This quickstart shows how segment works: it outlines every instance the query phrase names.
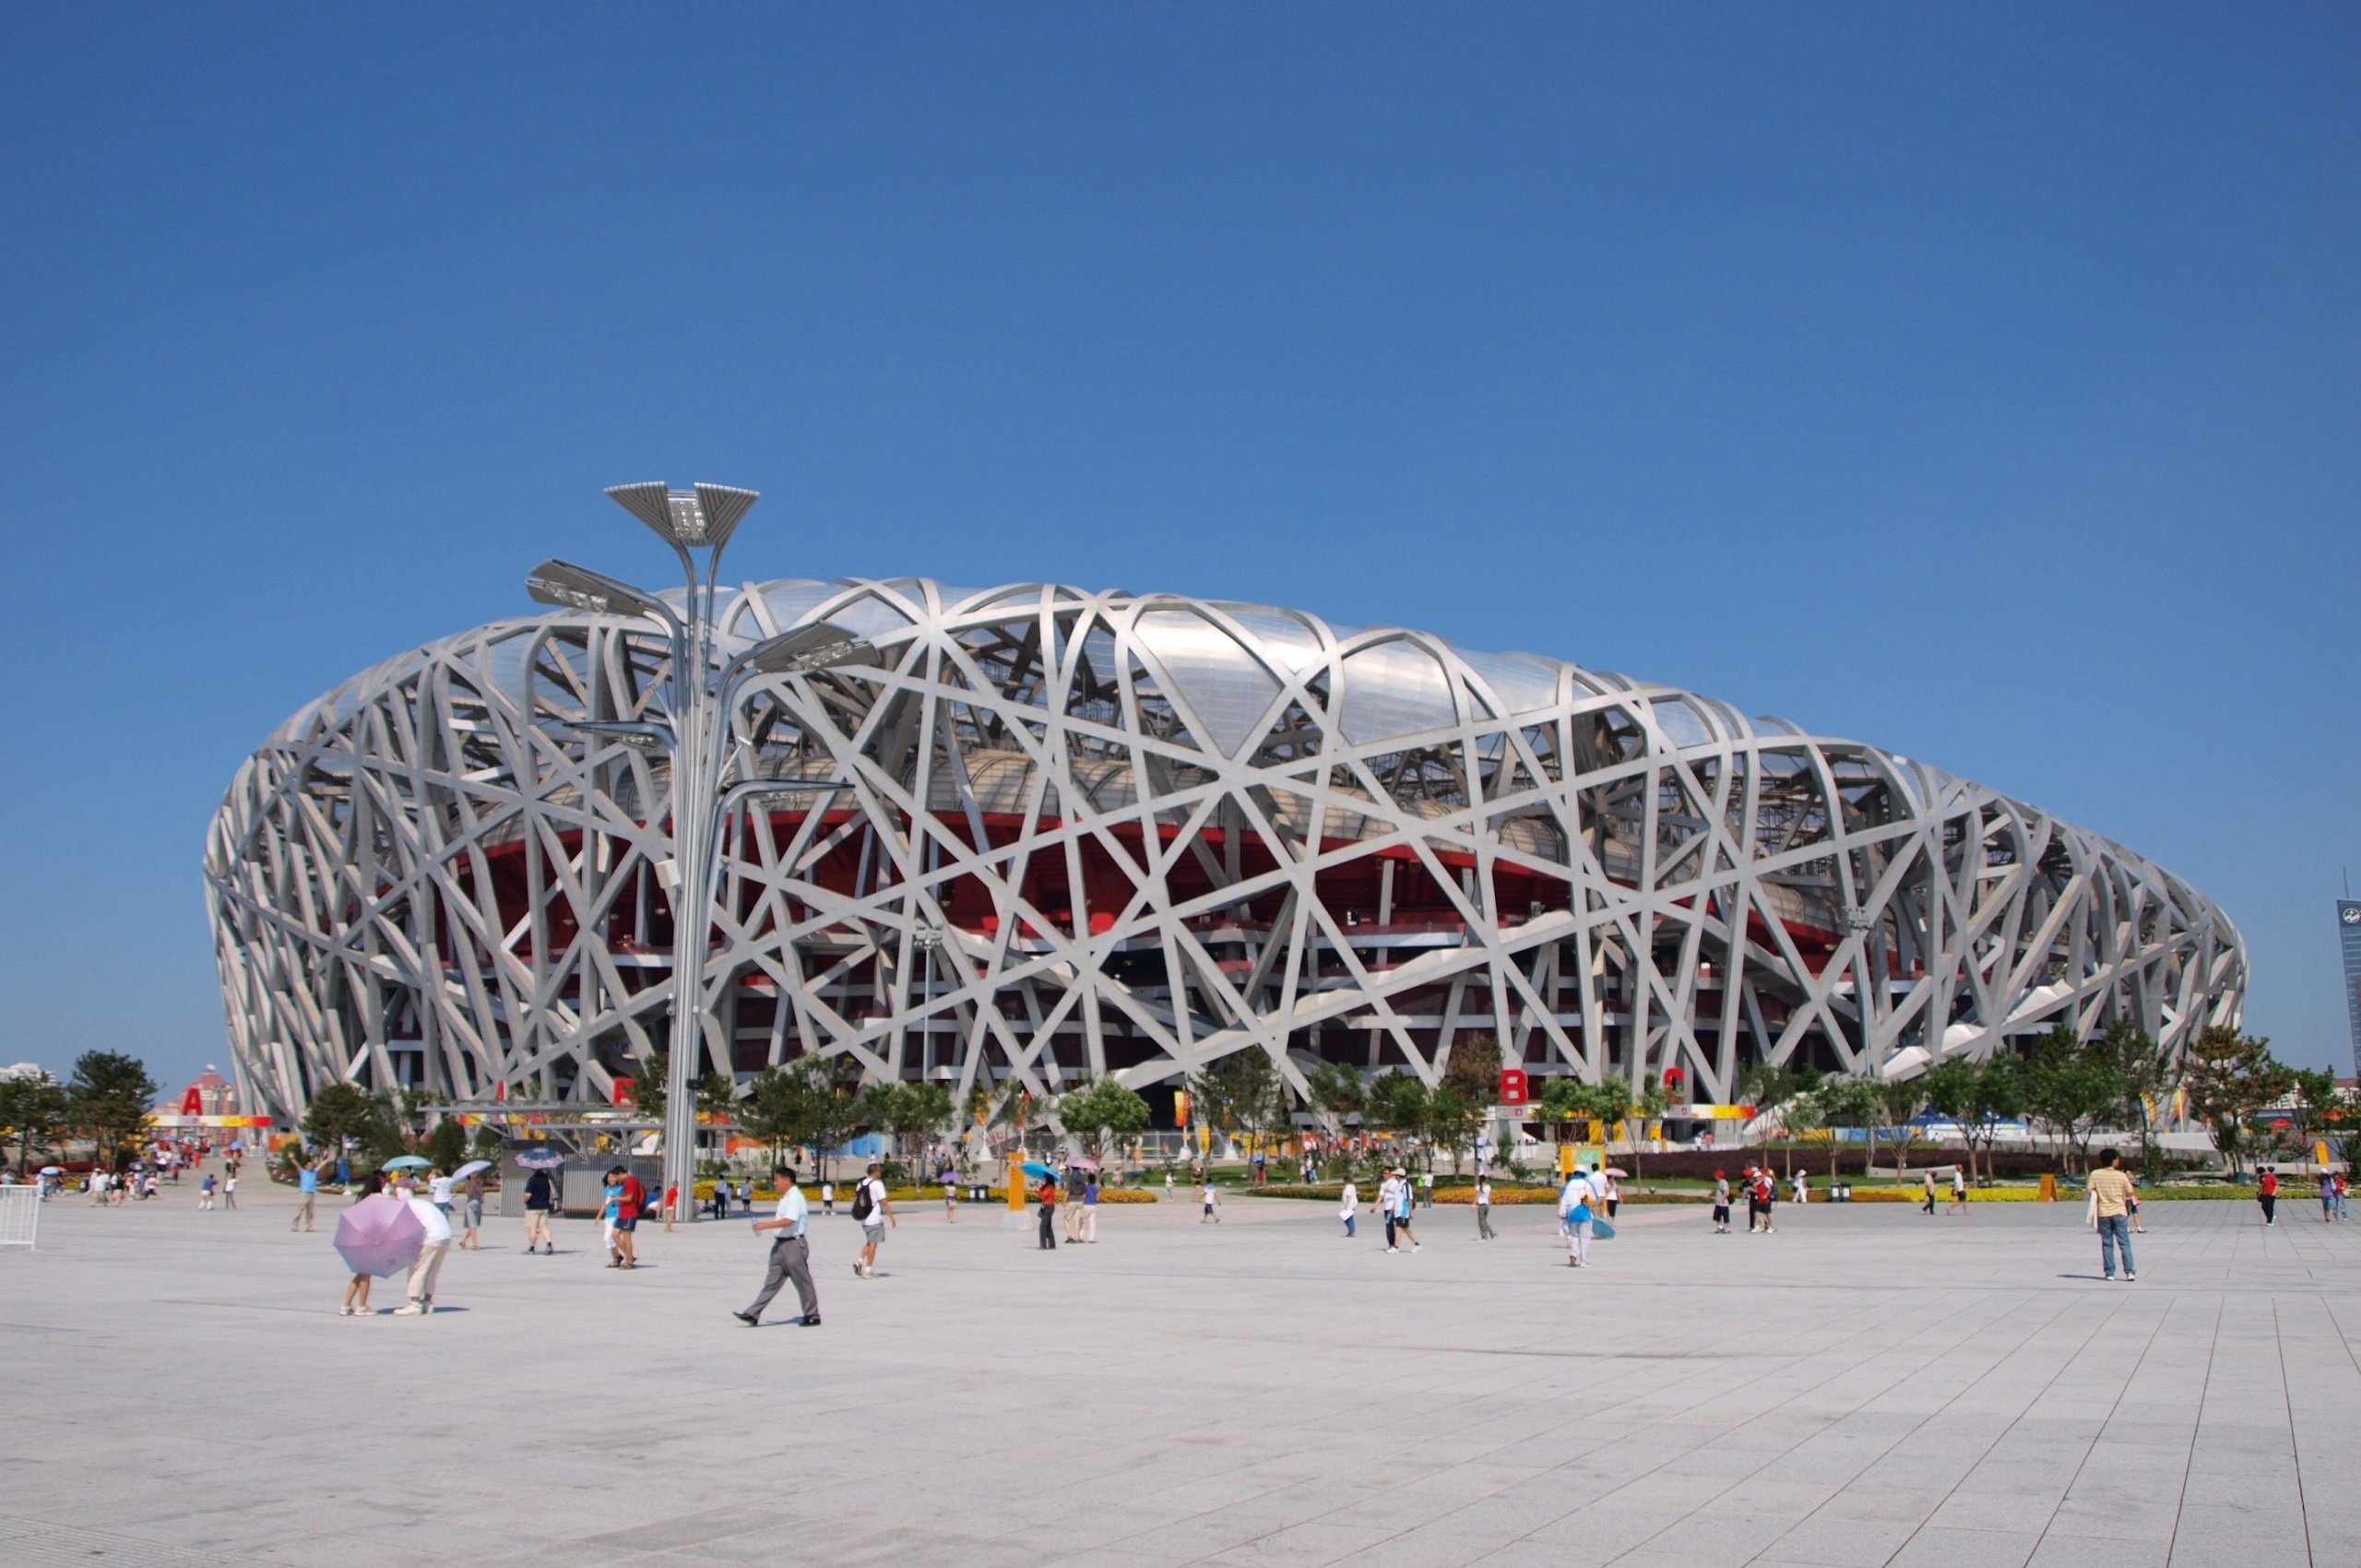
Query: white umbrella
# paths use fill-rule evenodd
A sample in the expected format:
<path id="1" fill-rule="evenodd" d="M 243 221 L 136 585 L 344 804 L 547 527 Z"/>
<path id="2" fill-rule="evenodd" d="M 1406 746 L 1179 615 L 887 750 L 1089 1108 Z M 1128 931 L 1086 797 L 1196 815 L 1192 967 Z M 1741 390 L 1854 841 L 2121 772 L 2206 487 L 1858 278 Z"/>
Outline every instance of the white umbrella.
<path id="1" fill-rule="evenodd" d="M 453 1181 L 462 1181 L 479 1171 L 490 1169 L 492 1164 L 490 1160 L 477 1159 L 469 1161 L 457 1169 L 453 1174 Z"/>

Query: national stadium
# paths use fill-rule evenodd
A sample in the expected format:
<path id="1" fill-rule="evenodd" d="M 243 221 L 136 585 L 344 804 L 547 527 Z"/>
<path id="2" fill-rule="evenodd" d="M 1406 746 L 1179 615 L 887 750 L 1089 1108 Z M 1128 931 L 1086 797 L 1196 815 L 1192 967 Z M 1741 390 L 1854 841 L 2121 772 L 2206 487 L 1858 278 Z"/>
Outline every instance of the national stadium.
<path id="1" fill-rule="evenodd" d="M 1937 767 L 1680 691 L 1533 655 L 1479 653 L 1413 630 L 1345 626 L 1269 606 L 1030 584 L 979 590 L 900 580 L 777 581 L 718 594 L 719 656 L 808 625 L 868 638 L 875 663 L 749 681 L 731 704 L 716 915 L 704 971 L 706 1071 L 746 1076 L 812 1053 L 850 1058 L 866 1079 L 1020 1086 L 1037 1097 L 1113 1074 L 1169 1116 L 1169 1087 L 1228 1052 L 1264 1051 L 1293 1085 L 1320 1059 L 1438 1079 L 1454 1042 L 1486 1035 L 1530 1075 L 1656 1077 L 1703 1115 L 1759 1063 L 1901 1077 L 1951 1055 L 1981 1056 L 2053 1027 L 2135 1022 L 2168 1049 L 2239 1015 L 2247 962 L 2238 932 L 2202 893 L 2138 853 Z M 458 1100 L 608 1103 L 668 1037 L 675 935 L 670 766 L 627 722 L 660 717 L 673 644 L 648 621 L 566 610 L 489 624 L 387 660 L 302 708 L 241 766 L 208 834 L 205 873 L 230 1036 L 246 1105 L 291 1119 L 324 1083 L 426 1088 Z"/>

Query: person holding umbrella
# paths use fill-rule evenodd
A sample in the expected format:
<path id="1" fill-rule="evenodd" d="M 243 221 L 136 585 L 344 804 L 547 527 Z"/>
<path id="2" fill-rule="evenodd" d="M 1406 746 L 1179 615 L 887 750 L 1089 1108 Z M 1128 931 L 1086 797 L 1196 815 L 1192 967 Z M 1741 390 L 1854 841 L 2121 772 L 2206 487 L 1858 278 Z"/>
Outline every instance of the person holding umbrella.
<path id="1" fill-rule="evenodd" d="M 403 1189 L 409 1213 L 419 1221 L 422 1236 L 418 1255 L 410 1265 L 406 1280 L 406 1305 L 396 1309 L 395 1315 L 429 1316 L 433 1311 L 433 1295 L 442 1265 L 453 1243 L 453 1232 L 443 1206 L 419 1194 L 413 1186 Z"/>
<path id="2" fill-rule="evenodd" d="M 353 1271 L 340 1308 L 340 1315 L 374 1315 L 369 1298 L 371 1285 L 383 1262 L 385 1273 L 407 1263 L 374 1250 L 388 1246 L 382 1233 L 371 1229 L 378 1206 L 370 1201 L 382 1194 L 383 1175 L 373 1172 L 365 1181 L 361 1197 L 339 1220 L 335 1245 Z M 393 1218 L 388 1214 L 386 1223 L 390 1227 Z"/>

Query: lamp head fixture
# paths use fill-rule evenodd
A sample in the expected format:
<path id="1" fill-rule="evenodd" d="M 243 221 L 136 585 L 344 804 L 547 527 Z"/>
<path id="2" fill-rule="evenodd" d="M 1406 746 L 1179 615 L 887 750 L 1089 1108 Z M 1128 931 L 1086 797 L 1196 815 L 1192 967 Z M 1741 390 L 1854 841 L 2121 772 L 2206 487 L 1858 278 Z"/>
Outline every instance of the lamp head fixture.
<path id="1" fill-rule="evenodd" d="M 664 481 L 646 481 L 607 488 L 607 494 L 666 541 L 680 548 L 723 548 L 739 522 L 760 496 L 758 492 L 735 487 L 699 482 L 688 490 L 671 490 Z"/>
<path id="2" fill-rule="evenodd" d="M 534 568 L 528 577 L 528 594 L 539 602 L 593 613 L 670 618 L 669 612 L 657 599 L 613 578 L 554 558 Z"/>

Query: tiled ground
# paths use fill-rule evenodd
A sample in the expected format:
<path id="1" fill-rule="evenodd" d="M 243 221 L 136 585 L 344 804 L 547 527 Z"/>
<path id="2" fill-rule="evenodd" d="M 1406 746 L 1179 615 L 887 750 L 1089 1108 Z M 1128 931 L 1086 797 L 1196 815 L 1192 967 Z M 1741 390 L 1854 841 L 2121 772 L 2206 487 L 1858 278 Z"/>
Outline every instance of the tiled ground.
<path id="1" fill-rule="evenodd" d="M 7 1420 L 0 1429 L 0 1562 L 537 1568 L 710 1564 L 1449 1564 L 2131 1565 L 2361 1563 L 2361 1234 L 2291 1203 L 2270 1231 L 2246 1205 L 2153 1204 L 2137 1285 L 2104 1284 L 2075 1206 L 1988 1206 L 1964 1221 L 1888 1206 L 1786 1210 L 1777 1237 L 1711 1236 L 1698 1209 L 1632 1209 L 1589 1272 L 1559 1267 L 1546 1212 L 1504 1211 L 1501 1241 L 1478 1244 L 1467 1211 L 1440 1210 L 1416 1256 L 1338 1238 L 1325 1207 L 1240 1200 L 1216 1229 L 1177 1204 L 1108 1211 L 1099 1245 L 1043 1254 L 986 1211 L 908 1216 L 874 1284 L 851 1278 L 852 1225 L 825 1221 L 816 1246 L 827 1326 L 745 1329 L 726 1314 L 752 1295 L 763 1248 L 737 1223 L 649 1237 L 638 1274 L 603 1270 L 588 1225 L 565 1226 L 559 1257 L 520 1255 L 517 1221 L 493 1221 L 491 1249 L 451 1263 L 435 1318 L 343 1320 L 328 1234 L 290 1235 L 283 1195 L 255 1194 L 244 1212 L 199 1214 L 185 1188 L 166 1203 L 94 1213 L 77 1198 L 51 1206 L 40 1253 L 0 1253 Z"/>

